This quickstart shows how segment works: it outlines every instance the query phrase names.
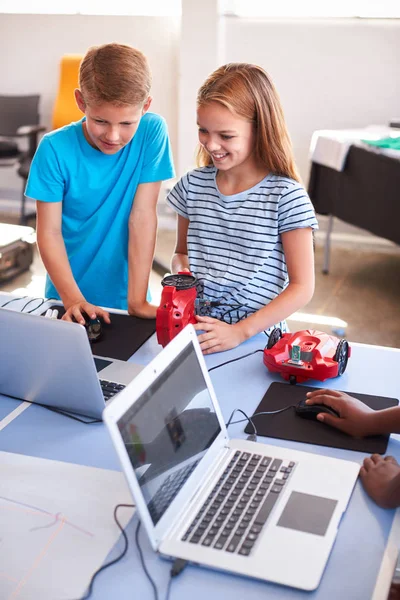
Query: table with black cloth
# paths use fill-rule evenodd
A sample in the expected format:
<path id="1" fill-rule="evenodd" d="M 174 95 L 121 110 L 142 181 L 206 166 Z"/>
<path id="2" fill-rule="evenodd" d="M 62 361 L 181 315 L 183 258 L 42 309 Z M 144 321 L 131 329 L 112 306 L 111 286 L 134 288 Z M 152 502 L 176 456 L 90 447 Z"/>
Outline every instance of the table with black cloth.
<path id="1" fill-rule="evenodd" d="M 338 218 L 348 223 L 367 230 L 372 233 L 396 243 L 400 244 L 400 160 L 356 145 L 350 145 L 344 169 L 339 171 L 312 161 L 308 191 L 316 212 L 320 214 Z M 323 271 L 328 272 L 329 259 L 327 253 Z M 328 238 L 332 227 L 331 222 L 328 227 Z"/>

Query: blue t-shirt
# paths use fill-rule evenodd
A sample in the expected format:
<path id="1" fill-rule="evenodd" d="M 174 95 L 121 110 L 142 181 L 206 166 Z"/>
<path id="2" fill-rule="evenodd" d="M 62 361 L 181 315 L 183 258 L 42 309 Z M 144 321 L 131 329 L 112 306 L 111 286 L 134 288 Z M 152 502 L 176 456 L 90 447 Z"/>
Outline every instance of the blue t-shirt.
<path id="1" fill-rule="evenodd" d="M 128 221 L 138 184 L 161 181 L 174 177 L 172 156 L 165 119 L 153 113 L 145 113 L 131 142 L 114 155 L 107 155 L 92 147 L 85 138 L 81 120 L 49 133 L 42 138 L 32 163 L 26 189 L 26 196 L 45 202 L 63 202 L 62 213 L 62 231 L 67 253 L 74 277 L 86 300 L 94 304 L 112 308 L 127 309 L 128 262 Z M 47 277 L 45 296 L 60 298 L 51 280 Z"/>

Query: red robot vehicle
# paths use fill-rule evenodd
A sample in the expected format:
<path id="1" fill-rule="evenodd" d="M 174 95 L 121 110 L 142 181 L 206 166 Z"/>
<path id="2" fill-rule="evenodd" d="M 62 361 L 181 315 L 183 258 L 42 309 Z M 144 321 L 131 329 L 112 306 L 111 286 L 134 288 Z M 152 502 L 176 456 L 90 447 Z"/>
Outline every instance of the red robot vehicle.
<path id="1" fill-rule="evenodd" d="M 197 295 L 196 286 L 196 279 L 190 272 L 180 272 L 177 274 L 165 276 L 161 283 L 163 287 L 161 299 L 156 315 L 156 330 L 158 343 L 164 347 L 189 323 L 193 324 L 197 322 L 195 316 L 195 304 Z"/>
<path id="2" fill-rule="evenodd" d="M 348 360 L 351 354 L 351 349 L 347 341 L 317 330 L 312 329 L 283 334 L 279 328 L 275 328 L 270 335 L 268 343 L 264 350 L 263 359 L 265 365 L 269 371 L 278 373 L 292 384 L 305 382 L 310 379 L 324 380 L 342 375 L 346 369 Z"/>
<path id="3" fill-rule="evenodd" d="M 227 303 L 221 300 L 209 300 L 198 296 L 198 280 L 191 272 L 179 272 L 178 274 L 168 275 L 161 282 L 163 289 L 159 306 L 156 315 L 156 330 L 158 343 L 164 347 L 188 324 L 197 324 L 195 314 L 206 316 L 214 309 L 219 311 L 218 318 L 228 323 L 244 318 L 246 314 L 246 305 Z"/>

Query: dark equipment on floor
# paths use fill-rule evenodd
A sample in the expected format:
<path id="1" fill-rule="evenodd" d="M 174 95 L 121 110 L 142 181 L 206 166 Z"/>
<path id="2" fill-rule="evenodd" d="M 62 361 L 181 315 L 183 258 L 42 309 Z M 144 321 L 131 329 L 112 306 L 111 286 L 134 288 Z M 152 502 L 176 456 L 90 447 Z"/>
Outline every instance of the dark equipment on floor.
<path id="1" fill-rule="evenodd" d="M 33 260 L 33 248 L 35 241 L 35 234 L 34 229 L 30 227 L 0 223 L 0 282 L 2 282 L 10 280 L 24 271 L 28 270 Z"/>

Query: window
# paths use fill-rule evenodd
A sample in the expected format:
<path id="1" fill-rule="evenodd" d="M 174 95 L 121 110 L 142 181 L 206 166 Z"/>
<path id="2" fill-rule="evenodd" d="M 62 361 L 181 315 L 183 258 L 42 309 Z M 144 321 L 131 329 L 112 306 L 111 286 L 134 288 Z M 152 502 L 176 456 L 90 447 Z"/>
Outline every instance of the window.
<path id="1" fill-rule="evenodd" d="M 117 15 L 154 16 L 175 16 L 181 14 L 181 0 L 72 0 L 0 0 L 0 13 L 27 14 L 73 14 L 96 15 Z"/>
<path id="2" fill-rule="evenodd" d="M 225 14 L 244 17 L 287 18 L 382 18 L 400 18 L 400 0 L 337 0 L 333 1 L 321 0 L 281 0 L 277 2 L 262 0 L 225 0 Z"/>

